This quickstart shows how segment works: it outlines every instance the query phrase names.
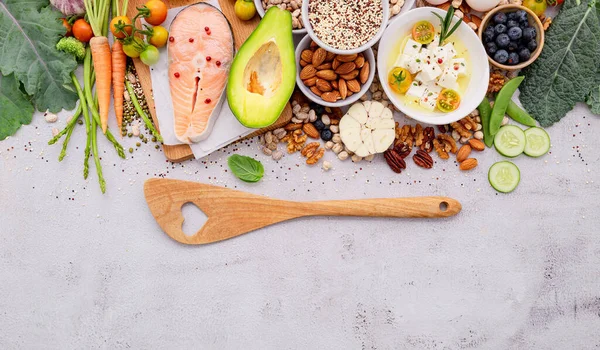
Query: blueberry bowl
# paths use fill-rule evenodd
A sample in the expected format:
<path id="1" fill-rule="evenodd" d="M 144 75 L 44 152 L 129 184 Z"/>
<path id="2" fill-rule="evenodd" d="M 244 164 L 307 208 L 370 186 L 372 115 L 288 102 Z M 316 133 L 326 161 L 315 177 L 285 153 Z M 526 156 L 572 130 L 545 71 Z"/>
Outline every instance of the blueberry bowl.
<path id="1" fill-rule="evenodd" d="M 478 34 L 483 43 L 487 53 L 489 62 L 496 67 L 506 70 L 514 70 L 521 69 L 531 64 L 541 53 L 544 43 L 544 32 L 542 24 L 540 20 L 532 11 L 525 7 L 517 5 L 504 5 L 493 9 L 483 18 Z"/>

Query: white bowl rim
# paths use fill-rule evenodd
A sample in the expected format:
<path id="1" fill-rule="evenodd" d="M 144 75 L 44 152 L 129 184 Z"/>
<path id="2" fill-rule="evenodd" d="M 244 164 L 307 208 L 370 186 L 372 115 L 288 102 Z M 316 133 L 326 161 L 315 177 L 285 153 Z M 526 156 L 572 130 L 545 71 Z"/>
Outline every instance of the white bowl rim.
<path id="1" fill-rule="evenodd" d="M 254 3 L 258 14 L 261 19 L 261 21 L 264 16 L 266 11 L 263 9 L 261 0 L 254 0 Z M 306 28 L 301 28 L 303 29 L 292 29 L 292 33 L 295 34 L 306 34 L 307 32 Z M 303 22 L 302 18 L 301 21 Z"/>
<path id="2" fill-rule="evenodd" d="M 382 36 L 387 26 L 389 19 L 389 0 L 381 0 L 382 8 L 382 15 L 383 17 L 381 25 L 376 35 L 367 42 L 361 46 L 350 50 L 342 50 L 334 48 L 326 44 L 319 39 L 312 29 L 312 27 L 308 18 L 308 8 L 309 0 L 302 0 L 302 19 L 304 23 L 304 28 L 306 29 L 307 33 L 318 45 L 318 46 L 336 54 L 352 54 L 362 52 L 376 44 Z"/>
<path id="3" fill-rule="evenodd" d="M 302 40 L 298 44 L 295 51 L 296 65 L 296 84 L 305 96 L 312 101 L 326 107 L 340 107 L 347 106 L 356 102 L 367 92 L 375 77 L 375 70 L 370 69 L 368 80 L 365 84 L 362 84 L 360 91 L 345 99 L 333 103 L 325 101 L 315 94 L 307 87 L 305 86 L 300 78 L 300 74 L 301 68 L 299 64 L 299 59 L 301 52 L 309 46 L 312 39 L 309 35 L 305 35 Z M 367 48 L 361 52 L 365 52 L 365 58 L 368 60 L 370 65 L 374 65 L 376 62 L 375 56 L 371 48 Z"/>
<path id="4" fill-rule="evenodd" d="M 460 41 L 475 40 L 479 45 L 481 50 L 480 55 L 470 53 L 471 60 L 472 64 L 478 60 L 481 60 L 480 64 L 485 68 L 483 77 L 476 77 L 472 75 L 468 85 L 477 84 L 482 85 L 480 89 L 475 89 L 476 95 L 470 94 L 468 99 L 464 99 L 458 110 L 448 113 L 440 113 L 440 115 L 432 116 L 414 114 L 413 111 L 405 107 L 398 99 L 391 90 L 387 84 L 381 84 L 384 91 L 394 106 L 407 116 L 420 122 L 435 125 L 445 125 L 459 120 L 463 118 L 476 108 L 484 97 L 487 91 L 487 85 L 489 81 L 489 65 L 484 47 L 476 33 L 463 21 L 460 26 L 467 31 L 458 31 L 455 33 L 466 32 L 467 38 Z M 430 13 L 433 11 L 445 17 L 446 11 L 433 7 L 421 7 L 409 11 L 394 18 L 394 20 L 386 30 L 381 40 L 385 39 L 385 35 L 389 30 L 390 36 L 397 29 L 393 28 L 401 25 L 405 22 L 416 22 L 418 19 L 414 17 L 426 12 Z M 381 82 L 387 82 L 387 77 L 387 58 L 383 57 L 385 50 L 381 50 L 381 41 L 379 51 L 378 49 L 377 67 L 379 78 Z M 398 40 L 396 35 L 392 40 Z"/>

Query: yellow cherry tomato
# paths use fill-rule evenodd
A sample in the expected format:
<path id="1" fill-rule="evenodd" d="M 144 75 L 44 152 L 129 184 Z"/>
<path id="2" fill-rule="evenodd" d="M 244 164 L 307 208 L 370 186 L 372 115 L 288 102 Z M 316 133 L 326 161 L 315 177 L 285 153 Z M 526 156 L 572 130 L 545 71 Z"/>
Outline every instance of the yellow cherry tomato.
<path id="1" fill-rule="evenodd" d="M 167 42 L 169 35 L 168 31 L 163 27 L 161 26 L 154 26 L 152 29 L 152 35 L 149 39 L 149 43 L 157 47 L 158 48 L 165 46 Z"/>
<path id="2" fill-rule="evenodd" d="M 412 77 L 410 73 L 407 69 L 399 67 L 395 67 L 388 75 L 388 83 L 391 89 L 396 92 L 402 94 L 406 93 L 410 87 L 412 82 Z"/>
<path id="3" fill-rule="evenodd" d="M 421 44 L 427 44 L 431 43 L 434 39 L 435 35 L 435 31 L 434 27 L 432 23 L 428 21 L 423 20 L 416 23 L 415 24 L 412 29 L 412 38 L 416 41 Z"/>
<path id="4" fill-rule="evenodd" d="M 141 52 L 144 50 L 144 44 L 143 40 L 138 37 L 132 36 L 126 38 L 122 43 L 122 47 L 123 51 L 128 57 L 135 58 L 139 57 Z"/>
<path id="5" fill-rule="evenodd" d="M 236 0 L 234 8 L 236 16 L 240 19 L 243 20 L 248 20 L 252 19 L 255 15 L 256 13 L 256 9 L 253 1 L 251 0 Z"/>
<path id="6" fill-rule="evenodd" d="M 440 94 L 437 100 L 437 108 L 441 111 L 445 113 L 450 112 L 455 110 L 459 107 L 460 103 L 460 95 L 455 90 L 449 89 L 443 89 Z"/>

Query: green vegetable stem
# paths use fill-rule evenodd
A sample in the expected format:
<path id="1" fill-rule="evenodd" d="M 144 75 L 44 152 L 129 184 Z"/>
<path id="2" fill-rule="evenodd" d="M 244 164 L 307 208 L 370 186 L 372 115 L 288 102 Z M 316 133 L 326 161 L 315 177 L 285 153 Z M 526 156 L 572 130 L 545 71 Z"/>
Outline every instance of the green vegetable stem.
<path id="1" fill-rule="evenodd" d="M 495 135 L 500 128 L 503 119 L 506 113 L 507 108 L 512 97 L 514 93 L 524 79 L 523 75 L 509 80 L 502 88 L 498 94 L 494 103 L 490 119 L 490 135 Z"/>
<path id="2" fill-rule="evenodd" d="M 510 100 L 506 110 L 506 112 L 512 119 L 521 124 L 532 127 L 536 126 L 536 121 L 524 110 L 517 105 L 514 101 Z"/>
<path id="3" fill-rule="evenodd" d="M 228 165 L 231 170 L 233 174 L 241 180 L 247 182 L 257 182 L 263 177 L 264 173 L 264 168 L 262 163 L 250 157 L 234 154 L 228 158 Z"/>
<path id="4" fill-rule="evenodd" d="M 142 118 L 147 128 L 151 131 L 152 135 L 156 137 L 158 141 L 163 142 L 163 139 L 159 132 L 155 128 L 147 114 L 143 110 L 140 105 L 138 101 L 130 81 L 126 79 L 126 87 L 131 100 L 138 113 Z"/>
<path id="5" fill-rule="evenodd" d="M 450 37 L 459 27 L 462 21 L 463 20 L 459 18 L 457 22 L 451 27 L 454 16 L 454 7 L 450 6 L 446 14 L 445 18 L 442 18 L 438 13 L 432 12 L 435 16 L 439 18 L 441 22 L 441 28 L 440 32 L 439 45 L 442 45 L 444 41 Z"/>
<path id="6" fill-rule="evenodd" d="M 481 119 L 484 136 L 484 142 L 487 147 L 492 147 L 494 138 L 490 131 L 490 119 L 492 111 L 491 105 L 487 97 L 485 97 L 481 102 L 478 107 L 477 106 Z"/>

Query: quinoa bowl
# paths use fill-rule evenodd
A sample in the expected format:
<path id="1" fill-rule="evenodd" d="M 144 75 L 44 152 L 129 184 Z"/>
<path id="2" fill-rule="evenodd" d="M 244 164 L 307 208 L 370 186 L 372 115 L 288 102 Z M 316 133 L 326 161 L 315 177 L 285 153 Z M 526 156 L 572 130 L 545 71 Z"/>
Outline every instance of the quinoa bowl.
<path id="1" fill-rule="evenodd" d="M 371 47 L 381 38 L 389 20 L 389 0 L 359 0 L 353 1 L 353 6 L 349 6 L 345 0 L 303 0 L 302 5 L 302 19 L 308 35 L 321 47 L 336 54 L 353 54 L 362 52 Z M 343 21 L 337 21 L 338 17 L 342 17 Z"/>

